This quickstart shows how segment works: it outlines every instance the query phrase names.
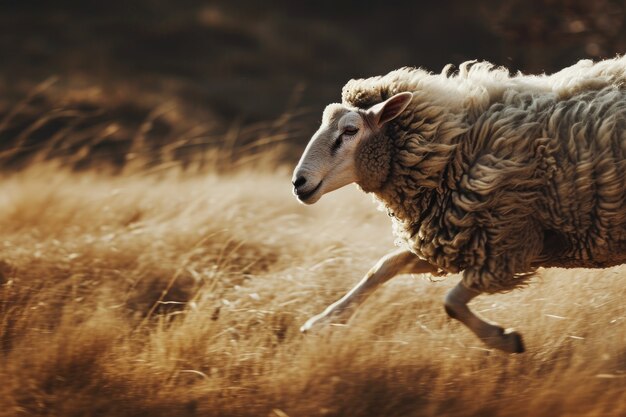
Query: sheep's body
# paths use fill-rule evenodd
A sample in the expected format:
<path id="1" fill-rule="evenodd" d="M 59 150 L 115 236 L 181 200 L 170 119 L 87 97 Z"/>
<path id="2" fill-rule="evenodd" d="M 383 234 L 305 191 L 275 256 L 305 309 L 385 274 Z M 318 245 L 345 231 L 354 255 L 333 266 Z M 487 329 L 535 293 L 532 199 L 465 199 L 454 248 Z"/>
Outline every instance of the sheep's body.
<path id="1" fill-rule="evenodd" d="M 468 70 L 466 66 L 455 76 L 429 74 L 421 70 L 402 69 L 381 77 L 350 81 L 343 89 L 343 105 L 363 110 L 402 91 L 413 92 L 413 100 L 402 115 L 388 124 L 382 139 L 363 143 L 355 158 L 362 180 L 358 183 L 365 191 L 373 192 L 393 217 L 395 234 L 416 254 L 446 272 L 464 271 L 464 284 L 470 288 L 485 292 L 505 291 L 520 285 L 540 266 L 581 267 L 606 267 L 626 262 L 626 91 L 619 87 L 626 78 L 626 60 L 621 58 L 594 64 L 585 61 L 550 76 L 510 76 L 485 64 L 477 64 Z"/>

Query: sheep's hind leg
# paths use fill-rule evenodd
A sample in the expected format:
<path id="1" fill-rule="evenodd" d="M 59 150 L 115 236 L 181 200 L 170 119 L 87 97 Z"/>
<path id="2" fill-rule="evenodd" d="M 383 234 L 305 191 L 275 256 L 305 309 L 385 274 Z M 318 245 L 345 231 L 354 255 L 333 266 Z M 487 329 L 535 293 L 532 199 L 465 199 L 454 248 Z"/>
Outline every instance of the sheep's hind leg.
<path id="1" fill-rule="evenodd" d="M 508 353 L 523 353 L 525 349 L 521 335 L 517 332 L 508 329 L 506 330 L 496 324 L 481 318 L 471 311 L 466 304 L 481 293 L 468 288 L 460 281 L 447 295 L 445 299 L 445 309 L 448 315 L 453 318 L 460 321 L 465 325 L 479 338 L 489 347 L 501 350 Z"/>
<path id="2" fill-rule="evenodd" d="M 397 275 L 405 273 L 436 273 L 438 269 L 429 263 L 420 259 L 408 250 L 397 250 L 381 258 L 377 263 L 365 276 L 359 283 L 340 299 L 326 308 L 323 312 L 309 319 L 300 329 L 301 332 L 306 332 L 321 322 L 325 321 L 332 317 L 336 318 L 335 322 L 340 323 L 345 323 L 350 317 L 350 313 L 381 285 L 390 279 Z"/>

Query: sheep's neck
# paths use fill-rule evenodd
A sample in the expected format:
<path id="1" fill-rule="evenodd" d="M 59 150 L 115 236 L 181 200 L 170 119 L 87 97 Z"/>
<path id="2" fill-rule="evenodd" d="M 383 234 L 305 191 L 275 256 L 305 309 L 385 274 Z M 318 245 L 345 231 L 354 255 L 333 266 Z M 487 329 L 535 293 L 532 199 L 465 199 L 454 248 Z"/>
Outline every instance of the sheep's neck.
<path id="1" fill-rule="evenodd" d="M 374 191 L 377 198 L 383 202 L 392 216 L 408 224 L 422 223 L 425 209 L 431 210 L 433 204 L 439 204 L 442 196 L 450 188 L 448 182 L 456 180 L 454 173 L 449 171 L 456 171 L 453 166 L 454 155 L 456 148 L 454 144 L 447 145 L 430 143 L 409 152 L 406 148 L 399 148 L 396 143 L 387 178 L 380 188 Z"/>
<path id="2" fill-rule="evenodd" d="M 429 243 L 432 238 L 431 234 L 436 228 L 429 226 L 438 224 L 445 208 L 449 204 L 450 190 L 455 188 L 460 176 L 461 149 L 459 147 L 467 130 L 465 123 L 453 123 L 444 115 L 435 118 L 422 114 L 416 114 L 412 120 L 405 120 L 406 125 L 393 127 L 388 132 L 390 139 L 390 159 L 386 178 L 379 188 L 372 191 L 388 212 L 394 219 L 394 227 L 396 236 L 409 245 L 414 252 L 426 259 L 431 259 L 446 270 L 455 271 L 452 262 L 438 262 L 438 250 Z"/>

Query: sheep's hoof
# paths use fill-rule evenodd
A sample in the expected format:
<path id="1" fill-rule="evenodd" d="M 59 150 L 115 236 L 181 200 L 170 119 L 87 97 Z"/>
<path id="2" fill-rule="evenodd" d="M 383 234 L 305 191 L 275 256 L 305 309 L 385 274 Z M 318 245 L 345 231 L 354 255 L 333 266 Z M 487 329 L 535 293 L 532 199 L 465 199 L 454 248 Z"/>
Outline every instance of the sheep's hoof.
<path id="1" fill-rule="evenodd" d="M 346 324 L 349 318 L 346 314 L 341 314 L 341 311 L 333 310 L 329 311 L 326 311 L 320 314 L 314 316 L 305 322 L 305 324 L 300 327 L 300 332 L 306 334 L 314 328 L 316 329 L 323 326 L 328 324 L 337 326 L 341 326 Z"/>
<path id="2" fill-rule="evenodd" d="M 304 334 L 308 333 L 313 327 L 317 327 L 322 323 L 318 323 L 322 321 L 327 317 L 325 315 L 321 314 L 314 316 L 305 322 L 305 324 L 300 327 L 300 332 Z"/>
<path id="3" fill-rule="evenodd" d="M 522 337 L 520 333 L 511 329 L 499 329 L 500 333 L 498 337 L 489 338 L 489 339 L 484 341 L 491 347 L 498 349 L 507 353 L 523 353 L 525 350 L 525 348 Z"/>
<path id="4" fill-rule="evenodd" d="M 512 347 L 511 353 L 525 353 L 525 347 L 522 336 L 519 332 L 510 329 L 506 329 L 503 335 L 509 342 Z"/>

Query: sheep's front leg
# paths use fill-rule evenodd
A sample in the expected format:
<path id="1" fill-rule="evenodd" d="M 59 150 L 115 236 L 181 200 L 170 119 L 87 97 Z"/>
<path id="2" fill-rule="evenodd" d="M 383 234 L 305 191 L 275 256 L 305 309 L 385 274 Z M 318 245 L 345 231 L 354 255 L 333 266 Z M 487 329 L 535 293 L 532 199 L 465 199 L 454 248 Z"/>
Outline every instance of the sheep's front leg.
<path id="1" fill-rule="evenodd" d="M 467 303 L 482 293 L 468 288 L 460 281 L 447 295 L 445 299 L 445 310 L 449 316 L 461 322 L 466 326 L 489 347 L 501 350 L 508 353 L 523 353 L 525 349 L 521 335 L 517 332 L 510 329 L 506 330 L 496 324 L 481 318 L 470 310 Z"/>
<path id="2" fill-rule="evenodd" d="M 408 250 L 401 249 L 393 252 L 380 259 L 377 263 L 365 276 L 359 283 L 340 299 L 326 308 L 323 312 L 309 319 L 301 328 L 301 332 L 307 332 L 313 327 L 333 316 L 337 318 L 337 323 L 344 323 L 348 320 L 350 316 L 349 312 L 353 312 L 359 304 L 360 304 L 381 285 L 390 279 L 397 275 L 405 273 L 436 273 L 438 269 L 429 263 L 420 259 Z"/>

